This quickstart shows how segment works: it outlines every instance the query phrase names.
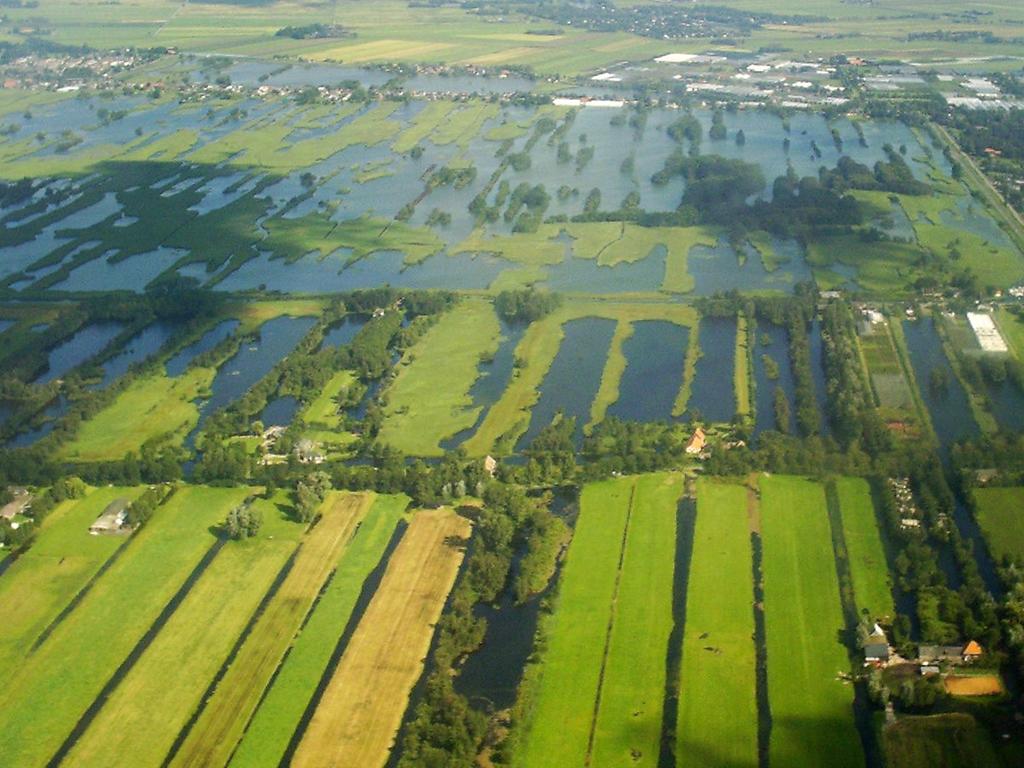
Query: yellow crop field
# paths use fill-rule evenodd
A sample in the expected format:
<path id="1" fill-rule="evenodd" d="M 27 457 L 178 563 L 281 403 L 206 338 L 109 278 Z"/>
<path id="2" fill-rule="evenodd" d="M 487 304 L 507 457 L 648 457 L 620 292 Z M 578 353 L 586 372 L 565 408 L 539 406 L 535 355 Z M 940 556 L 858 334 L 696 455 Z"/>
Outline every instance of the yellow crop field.
<path id="1" fill-rule="evenodd" d="M 446 598 L 453 585 L 464 553 L 462 543 L 470 534 L 470 522 L 448 509 L 417 512 L 391 559 L 384 576 L 319 703 L 292 763 L 297 768 L 313 766 L 357 766 L 371 768 L 385 764 L 407 704 L 408 696 L 419 675 Z"/>

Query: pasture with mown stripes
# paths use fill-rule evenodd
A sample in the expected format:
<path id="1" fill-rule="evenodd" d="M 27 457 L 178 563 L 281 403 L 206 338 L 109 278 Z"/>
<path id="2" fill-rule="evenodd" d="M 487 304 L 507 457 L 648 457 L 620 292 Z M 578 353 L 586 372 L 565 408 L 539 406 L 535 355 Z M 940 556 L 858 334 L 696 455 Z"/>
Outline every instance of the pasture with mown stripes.
<path id="1" fill-rule="evenodd" d="M 99 709 L 94 719 L 70 749 L 65 760 L 66 765 L 100 767 L 115 765 L 130 754 L 134 766 L 159 768 L 183 726 L 201 703 L 203 695 L 263 599 L 296 548 L 303 526 L 280 519 L 267 519 L 259 536 L 243 541 L 228 541 L 216 554 L 160 630 L 105 700 L 98 700 Z M 266 519 L 276 510 L 267 502 L 263 511 Z"/>
<path id="2" fill-rule="evenodd" d="M 32 547 L 18 557 L 0 580 L 0 669 L 13 669 L 26 652 L 57 626 L 61 613 L 67 611 L 74 601 L 83 598 L 91 581 L 129 540 L 128 536 L 91 536 L 87 529 L 110 503 L 118 499 L 133 499 L 141 493 L 141 488 L 108 487 L 89 490 L 84 498 L 62 502 L 46 517 Z"/>
<path id="3" fill-rule="evenodd" d="M 771 764 L 782 766 L 863 766 L 864 757 L 853 719 L 853 687 L 842 679 L 851 669 L 841 637 L 844 625 L 825 491 L 820 484 L 798 477 L 764 476 L 760 480 L 768 686 L 772 723 L 769 751 Z"/>
<path id="4" fill-rule="evenodd" d="M 751 527 L 748 506 L 748 488 L 738 484 L 702 479 L 697 482 L 697 509 L 687 587 L 676 739 L 677 764 L 689 766 L 752 766 L 757 764 L 757 713 Z"/>
<path id="5" fill-rule="evenodd" d="M 0 725 L 5 735 L 0 742 L 0 765 L 40 765 L 52 758 L 107 683 L 218 541 L 210 529 L 220 523 L 231 508 L 242 502 L 250 489 L 191 487 L 179 489 L 154 515 L 153 519 L 132 538 L 123 554 L 39 649 L 14 670 L 0 694 Z"/>
<path id="6" fill-rule="evenodd" d="M 673 623 L 672 602 L 676 539 L 677 508 L 682 490 L 681 476 L 674 474 L 652 474 L 635 479 L 632 507 L 613 612 L 591 754 L 591 764 L 595 766 L 657 766 L 662 728 L 667 646 Z"/>
<path id="7" fill-rule="evenodd" d="M 326 686 L 292 760 L 293 766 L 357 766 L 372 768 L 386 763 L 413 687 L 421 673 L 435 627 L 457 575 L 471 529 L 470 521 L 447 508 L 417 511 L 389 561 L 386 572 Z"/>
<path id="8" fill-rule="evenodd" d="M 308 705 L 328 667 L 332 655 L 352 614 L 364 583 L 382 558 L 408 503 L 406 496 L 377 496 L 373 506 L 364 518 L 302 628 L 294 639 L 231 759 L 230 766 L 274 768 L 280 764 Z"/>
<path id="9" fill-rule="evenodd" d="M 538 692 L 515 761 L 515 765 L 657 765 L 661 736 L 668 641 L 672 628 L 672 602 L 677 504 L 682 490 L 679 475 L 656 474 L 616 479 L 588 485 L 583 490 L 580 515 L 565 567 L 554 613 L 547 626 Z"/>
<path id="10" fill-rule="evenodd" d="M 171 764 L 183 766 L 222 766 L 227 763 L 261 697 L 310 608 L 373 502 L 373 494 L 348 494 L 332 492 L 321 507 L 319 519 L 301 543 L 287 574 L 253 627 L 208 701 L 204 703 L 198 718 Z"/>

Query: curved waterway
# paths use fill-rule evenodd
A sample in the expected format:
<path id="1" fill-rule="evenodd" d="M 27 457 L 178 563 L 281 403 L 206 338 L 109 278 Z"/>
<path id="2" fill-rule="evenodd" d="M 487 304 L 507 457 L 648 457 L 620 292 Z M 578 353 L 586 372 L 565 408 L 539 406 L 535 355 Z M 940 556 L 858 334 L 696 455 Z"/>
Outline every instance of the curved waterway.
<path id="1" fill-rule="evenodd" d="M 282 316 L 267 321 L 260 327 L 258 338 L 248 342 L 244 341 L 239 350 L 219 368 L 210 388 L 210 397 L 199 406 L 200 417 L 195 429 L 186 440 L 186 445 L 191 446 L 194 438 L 210 414 L 229 405 L 240 397 L 267 374 L 281 360 L 290 353 L 316 322 L 315 318 Z"/>

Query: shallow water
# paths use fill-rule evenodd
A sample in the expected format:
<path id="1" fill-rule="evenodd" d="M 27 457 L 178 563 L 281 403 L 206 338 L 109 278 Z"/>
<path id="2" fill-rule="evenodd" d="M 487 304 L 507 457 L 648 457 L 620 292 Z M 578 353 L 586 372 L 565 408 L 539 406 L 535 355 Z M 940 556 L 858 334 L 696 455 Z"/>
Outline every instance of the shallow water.
<path id="1" fill-rule="evenodd" d="M 701 319 L 698 333 L 701 355 L 697 363 L 689 401 L 687 405 L 687 415 L 694 419 L 698 414 L 703 422 L 730 422 L 735 414 L 736 406 L 734 384 L 736 321 L 733 317 L 706 317 Z"/>
<path id="2" fill-rule="evenodd" d="M 792 432 L 794 428 L 795 404 L 795 390 L 789 356 L 788 333 L 784 327 L 760 321 L 757 325 L 753 355 L 753 362 L 755 378 L 755 389 L 756 417 L 754 429 L 754 436 L 766 430 L 776 429 L 786 432 Z M 775 390 L 777 386 L 782 388 L 789 406 L 789 419 L 785 425 L 779 425 L 776 419 L 774 406 Z M 777 364 L 779 374 L 776 380 L 769 379 L 763 358 L 765 354 Z M 768 346 L 761 343 L 762 334 L 771 340 Z"/>
<path id="3" fill-rule="evenodd" d="M 93 323 L 79 330 L 71 337 L 49 351 L 49 368 L 41 375 L 32 383 L 45 384 L 61 377 L 102 351 L 123 329 L 121 323 Z"/>
<path id="4" fill-rule="evenodd" d="M 932 317 L 915 321 L 904 321 L 903 327 L 910 359 L 921 395 L 928 409 L 944 461 L 948 460 L 950 448 L 955 441 L 979 435 L 979 429 L 973 417 L 967 396 L 946 356 Z M 938 371 L 944 379 L 944 387 L 930 386 L 930 378 L 933 371 Z"/>
<path id="5" fill-rule="evenodd" d="M 491 360 L 480 362 L 478 366 L 478 377 L 468 393 L 472 399 L 473 407 L 480 407 L 481 411 L 475 423 L 470 427 L 459 432 L 441 443 L 443 450 L 452 450 L 473 434 L 483 421 L 490 407 L 499 400 L 512 377 L 514 368 L 515 350 L 525 331 L 527 326 L 522 324 L 510 325 L 501 320 L 501 338 L 498 349 Z"/>
<path id="6" fill-rule="evenodd" d="M 673 407 L 683 382 L 683 374 L 690 329 L 667 321 L 644 321 L 633 324 L 633 335 L 624 342 L 623 349 L 627 364 L 620 381 L 618 400 L 608 408 L 607 415 L 630 421 L 667 421 L 671 419 Z"/>
<path id="7" fill-rule="evenodd" d="M 89 388 L 96 389 L 105 388 L 115 380 L 127 372 L 132 365 L 143 361 L 155 354 L 173 335 L 177 328 L 174 324 L 163 322 L 156 322 L 146 327 L 138 334 L 126 343 L 122 351 L 103 364 L 103 377 L 101 381 Z"/>
<path id="8" fill-rule="evenodd" d="M 134 255 L 117 262 L 111 262 L 106 254 L 85 263 L 71 271 L 67 278 L 53 286 L 55 290 L 78 291 L 106 291 L 114 288 L 142 292 L 149 283 L 188 254 L 186 250 L 161 246 L 155 250 L 147 253 Z"/>
<path id="9" fill-rule="evenodd" d="M 581 443 L 584 427 L 589 420 L 591 404 L 598 390 L 616 323 L 613 319 L 589 317 L 569 321 L 563 326 L 564 337 L 557 354 L 539 389 L 539 398 L 532 411 L 529 427 L 516 445 L 517 452 L 527 447 L 542 429 L 549 425 L 560 411 L 565 418 L 576 417 L 575 439 L 577 447 Z"/>
<path id="10" fill-rule="evenodd" d="M 175 377 L 183 373 L 194 358 L 212 349 L 233 333 L 240 324 L 238 320 L 228 319 L 221 322 L 203 334 L 201 338 L 182 349 L 169 359 L 166 364 L 166 369 L 168 376 Z"/>
<path id="11" fill-rule="evenodd" d="M 346 316 L 329 327 L 323 338 L 321 348 L 335 348 L 350 344 L 356 335 L 367 322 L 369 318 L 365 315 L 350 314 Z"/>
<path id="12" fill-rule="evenodd" d="M 268 402 L 261 413 L 259 418 L 265 427 L 290 425 L 299 407 L 299 401 L 290 396 L 283 396 Z"/>
<path id="13" fill-rule="evenodd" d="M 244 394 L 261 379 L 282 359 L 290 353 L 316 322 L 315 318 L 283 316 L 266 321 L 260 328 L 258 339 L 243 342 L 238 351 L 220 366 L 210 386 L 210 397 L 200 405 L 200 419 L 197 431 L 210 414 L 229 405 Z"/>

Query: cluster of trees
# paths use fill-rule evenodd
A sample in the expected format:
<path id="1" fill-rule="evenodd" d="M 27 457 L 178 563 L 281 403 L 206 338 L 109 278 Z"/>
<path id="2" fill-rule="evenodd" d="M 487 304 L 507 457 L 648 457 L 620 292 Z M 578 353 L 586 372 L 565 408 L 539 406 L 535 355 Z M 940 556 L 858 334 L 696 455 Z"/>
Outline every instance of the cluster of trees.
<path id="1" fill-rule="evenodd" d="M 972 389 L 979 390 L 985 385 L 999 386 L 1008 381 L 1024 391 L 1024 364 L 1012 356 L 977 355 L 958 348 L 957 353 L 957 359 L 961 373 L 966 382 Z"/>
<path id="2" fill-rule="evenodd" d="M 157 509 L 174 490 L 162 484 L 148 489 L 129 505 L 126 511 L 126 524 L 132 527 L 137 527 L 145 524 L 150 519 Z"/>
<path id="3" fill-rule="evenodd" d="M 582 469 L 583 477 L 592 480 L 609 477 L 616 473 L 634 473 L 654 471 L 679 465 L 684 457 L 685 442 L 692 430 L 691 426 L 665 423 L 642 423 L 622 420 L 616 417 L 608 417 L 598 424 L 584 440 L 581 453 L 586 462 Z"/>
<path id="4" fill-rule="evenodd" d="M 872 481 L 875 501 L 890 538 L 899 545 L 893 562 L 899 588 L 914 597 L 920 635 L 926 642 L 955 643 L 972 637 L 988 648 L 998 648 L 1001 632 L 998 609 L 980 574 L 975 554 L 969 542 L 964 541 L 954 520 L 955 498 L 946 481 L 942 467 L 933 452 L 926 450 L 913 450 L 904 457 L 903 469 L 910 481 L 915 503 L 923 519 L 922 527 L 905 529 L 899 522 L 904 515 L 888 483 L 880 477 Z M 895 642 L 909 652 L 910 620 L 903 615 L 894 622 Z M 948 547 L 960 582 L 954 590 L 941 566 L 940 551 Z"/>
<path id="5" fill-rule="evenodd" d="M 439 623 L 423 698 L 407 724 L 399 766 L 473 766 L 487 731 L 487 718 L 454 690 L 453 681 L 460 660 L 480 646 L 484 639 L 488 623 L 473 611 L 476 605 L 495 602 L 506 588 L 529 591 L 523 584 L 538 584 L 542 590 L 553 572 L 558 549 L 547 545 L 552 530 L 564 535 L 564 524 L 553 517 L 544 504 L 528 497 L 522 489 L 492 483 L 484 493 L 484 506 L 476 513 L 474 545 L 466 566 L 448 601 L 447 608 Z M 519 574 L 513 579 L 513 562 L 518 552 L 524 553 L 520 562 L 529 566 L 529 574 Z M 549 560 L 541 564 L 533 554 L 542 551 Z"/>
<path id="6" fill-rule="evenodd" d="M 243 540 L 257 536 L 263 521 L 262 515 L 248 500 L 229 512 L 222 526 L 224 533 L 230 538 L 236 540 Z"/>
<path id="7" fill-rule="evenodd" d="M 873 170 L 845 155 L 840 157 L 834 169 L 822 168 L 819 173 L 820 180 L 823 186 L 837 193 L 842 194 L 851 189 L 868 190 L 877 190 L 910 195 L 925 195 L 931 193 L 931 188 L 927 183 L 916 180 L 911 170 L 900 154 L 887 144 L 884 148 L 889 160 L 876 162 Z"/>
<path id="8" fill-rule="evenodd" d="M 313 521 L 320 506 L 333 486 L 331 478 L 326 472 L 316 471 L 301 479 L 296 484 L 295 495 L 296 513 L 299 520 L 308 523 Z"/>
<path id="9" fill-rule="evenodd" d="M 892 438 L 881 418 L 874 409 L 874 397 L 863 371 L 856 341 L 856 327 L 851 309 L 845 302 L 829 301 L 822 314 L 822 336 L 829 414 L 837 438 L 842 445 L 848 446 L 857 440 L 865 450 L 876 454 L 891 448 Z"/>
<path id="10" fill-rule="evenodd" d="M 283 27 L 275 32 L 275 37 L 285 37 L 298 40 L 307 39 L 319 39 L 355 37 L 355 33 L 342 25 L 336 24 L 313 23 L 307 25 Z"/>
<path id="11" fill-rule="evenodd" d="M 1011 486 L 1024 485 L 1024 435 L 1004 432 L 990 435 L 983 435 L 972 440 L 957 443 L 951 448 L 950 457 L 951 464 L 958 479 L 958 485 L 966 491 L 977 484 L 976 469 L 996 469 L 995 477 L 987 480 L 987 485 Z"/>
<path id="12" fill-rule="evenodd" d="M 561 306 L 562 296 L 557 293 L 546 291 L 540 291 L 533 288 L 506 290 L 499 293 L 494 302 L 495 309 L 500 317 L 511 323 L 530 323 L 549 314 Z"/>
<path id="13" fill-rule="evenodd" d="M 481 15 L 505 15 L 516 11 L 564 25 L 600 32 L 622 31 L 659 39 L 746 36 L 766 24 L 799 24 L 825 18 L 806 15 L 788 15 L 766 12 L 752 12 L 711 4 L 681 5 L 649 4 L 621 7 L 608 0 L 596 0 L 586 3 L 564 2 L 537 2 L 533 0 L 487 0 L 470 5 Z M 431 5 L 445 5 L 444 0 L 425 0 Z"/>

